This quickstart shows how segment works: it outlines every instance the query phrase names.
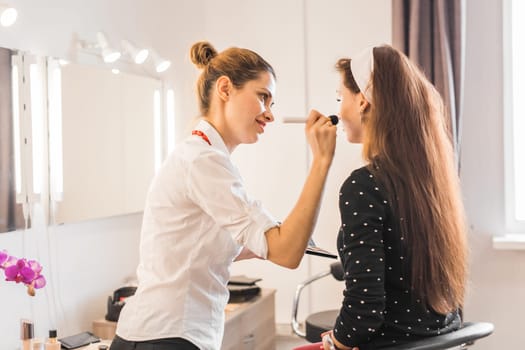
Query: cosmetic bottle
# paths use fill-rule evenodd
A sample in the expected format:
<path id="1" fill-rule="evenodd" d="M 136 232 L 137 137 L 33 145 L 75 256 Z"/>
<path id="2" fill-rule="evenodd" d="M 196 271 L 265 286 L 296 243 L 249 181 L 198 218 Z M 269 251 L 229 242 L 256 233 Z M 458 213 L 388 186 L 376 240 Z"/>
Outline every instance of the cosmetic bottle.
<path id="1" fill-rule="evenodd" d="M 32 348 L 32 350 L 44 350 L 44 344 L 45 346 L 44 340 L 36 338 L 35 338 L 31 341 L 33 341 Z"/>
<path id="2" fill-rule="evenodd" d="M 27 320 L 21 320 L 20 338 L 21 338 L 22 345 L 21 350 L 33 350 L 34 325 L 31 321 Z"/>
<path id="3" fill-rule="evenodd" d="M 48 340 L 45 345 L 45 350 L 60 350 L 61 348 L 61 344 L 57 339 L 57 331 L 55 330 L 50 330 L 49 332 L 49 336 Z"/>

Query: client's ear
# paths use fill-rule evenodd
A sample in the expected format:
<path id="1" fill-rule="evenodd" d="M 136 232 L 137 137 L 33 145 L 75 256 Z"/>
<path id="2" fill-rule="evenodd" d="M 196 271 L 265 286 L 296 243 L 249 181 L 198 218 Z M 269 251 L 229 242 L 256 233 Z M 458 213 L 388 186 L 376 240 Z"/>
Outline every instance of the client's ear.
<path id="1" fill-rule="evenodd" d="M 366 99 L 363 93 L 361 92 L 359 92 L 359 105 L 360 113 L 362 114 L 367 112 L 369 108 L 370 104 Z"/>

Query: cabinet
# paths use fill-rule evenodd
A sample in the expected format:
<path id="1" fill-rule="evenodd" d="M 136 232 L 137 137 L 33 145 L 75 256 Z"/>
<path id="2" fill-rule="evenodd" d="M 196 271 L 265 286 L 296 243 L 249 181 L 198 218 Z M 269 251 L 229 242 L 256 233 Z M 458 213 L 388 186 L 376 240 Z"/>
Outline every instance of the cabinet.
<path id="1" fill-rule="evenodd" d="M 276 333 L 275 326 L 275 289 L 262 289 L 261 294 L 248 302 L 236 304 L 228 304 L 226 311 L 225 330 L 221 350 L 275 350 L 275 337 Z"/>
<path id="2" fill-rule="evenodd" d="M 225 311 L 225 325 L 223 341 L 221 350 L 275 350 L 275 289 L 262 289 L 260 295 L 247 302 L 242 303 L 228 304 Z M 116 322 L 107 321 L 103 319 L 99 319 L 92 322 L 92 330 L 94 334 L 103 339 L 111 339 L 115 336 Z"/>

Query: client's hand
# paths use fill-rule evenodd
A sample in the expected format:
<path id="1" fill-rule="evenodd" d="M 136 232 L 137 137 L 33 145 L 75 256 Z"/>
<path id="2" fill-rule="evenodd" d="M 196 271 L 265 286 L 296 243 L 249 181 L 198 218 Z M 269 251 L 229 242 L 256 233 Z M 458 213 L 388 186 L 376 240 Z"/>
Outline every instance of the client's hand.
<path id="1" fill-rule="evenodd" d="M 348 347 L 344 345 L 337 341 L 333 335 L 333 330 L 331 330 L 321 334 L 321 335 L 323 342 L 323 349 L 326 350 L 338 350 L 336 349 L 345 350 L 359 350 L 359 348 L 357 347 Z"/>

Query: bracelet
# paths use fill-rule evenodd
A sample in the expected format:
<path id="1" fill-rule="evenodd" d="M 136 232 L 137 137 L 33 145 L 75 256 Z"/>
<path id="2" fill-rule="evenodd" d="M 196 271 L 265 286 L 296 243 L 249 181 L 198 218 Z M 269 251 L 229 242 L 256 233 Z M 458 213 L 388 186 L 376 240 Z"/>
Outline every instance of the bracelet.
<path id="1" fill-rule="evenodd" d="M 329 349 L 324 349 L 327 350 L 336 350 L 335 344 L 334 343 L 332 339 L 330 334 L 326 334 L 323 338 L 323 342 L 327 342 L 329 345 Z"/>

